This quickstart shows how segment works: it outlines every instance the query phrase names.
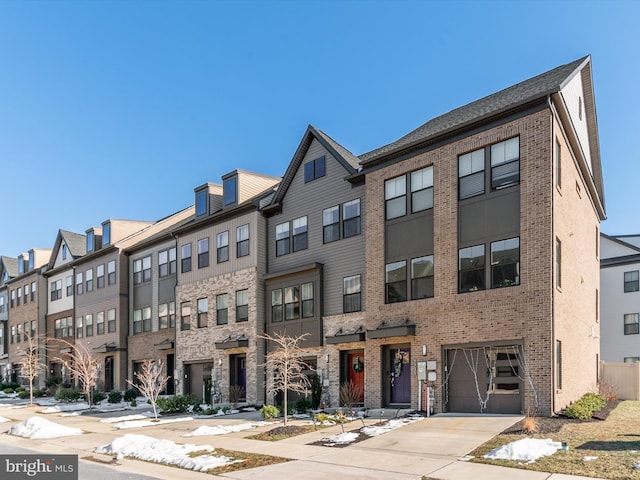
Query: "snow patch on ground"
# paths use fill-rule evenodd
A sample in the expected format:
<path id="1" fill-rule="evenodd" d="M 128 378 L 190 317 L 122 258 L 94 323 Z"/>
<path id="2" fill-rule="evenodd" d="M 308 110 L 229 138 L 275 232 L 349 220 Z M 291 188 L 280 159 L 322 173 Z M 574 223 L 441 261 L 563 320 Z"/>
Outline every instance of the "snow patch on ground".
<path id="1" fill-rule="evenodd" d="M 213 446 L 205 445 L 177 444 L 165 439 L 157 439 L 143 435 L 128 434 L 116 439 L 110 444 L 96 448 L 96 453 L 109 454 L 115 455 L 119 458 L 129 457 L 159 463 L 171 464 L 183 468 L 198 471 L 203 471 L 241 461 L 233 460 L 228 457 L 211 455 L 214 451 Z M 188 454 L 198 451 L 205 451 L 211 454 L 192 457 Z"/>
<path id="2" fill-rule="evenodd" d="M 130 415 L 116 417 L 106 418 L 100 420 L 101 423 L 115 423 L 127 421 L 139 420 L 148 419 L 149 416 L 142 414 L 134 414 Z"/>
<path id="3" fill-rule="evenodd" d="M 0 423 L 3 423 L 11 421 L 11 420 L 5 417 L 0 416 Z"/>
<path id="4" fill-rule="evenodd" d="M 407 417 L 395 419 L 390 420 L 381 425 L 375 425 L 367 427 L 363 427 L 360 431 L 365 434 L 369 436 L 377 436 L 388 432 L 412 423 L 423 420 L 425 417 Z"/>
<path id="5" fill-rule="evenodd" d="M 114 424 L 113 427 L 115 429 L 125 429 L 142 427 L 158 425 L 163 424 L 174 423 L 194 420 L 194 418 L 189 416 L 190 417 L 180 417 L 164 419 L 152 420 L 154 419 L 138 420 L 124 421 Z"/>
<path id="6" fill-rule="evenodd" d="M 229 425 L 201 426 L 190 433 L 182 435 L 184 437 L 216 435 L 222 435 L 234 432 L 238 432 L 262 426 L 270 425 L 266 422 L 251 422 L 237 425 Z"/>
<path id="7" fill-rule="evenodd" d="M 7 431 L 7 433 L 18 436 L 34 439 L 48 439 L 66 436 L 78 435 L 83 433 L 81 429 L 73 428 L 60 425 L 40 417 L 32 417 L 14 426 Z"/>
<path id="8" fill-rule="evenodd" d="M 89 405 L 85 402 L 81 402 L 77 403 L 59 404 L 50 406 L 40 411 L 39 413 L 49 414 L 53 413 L 70 412 L 84 410 L 89 410 Z"/>
<path id="9" fill-rule="evenodd" d="M 484 455 L 484 458 L 492 459 L 515 460 L 524 461 L 532 463 L 536 460 L 544 456 L 548 456 L 553 454 L 558 450 L 562 448 L 562 442 L 555 442 L 550 439 L 535 439 L 525 438 L 502 446 L 495 449 Z"/>
<path id="10" fill-rule="evenodd" d="M 330 437 L 325 438 L 321 439 L 322 442 L 326 442 L 325 445 L 330 446 L 341 444 L 348 444 L 354 442 L 358 438 L 359 434 L 355 432 L 345 432 L 343 433 L 337 434 Z"/>

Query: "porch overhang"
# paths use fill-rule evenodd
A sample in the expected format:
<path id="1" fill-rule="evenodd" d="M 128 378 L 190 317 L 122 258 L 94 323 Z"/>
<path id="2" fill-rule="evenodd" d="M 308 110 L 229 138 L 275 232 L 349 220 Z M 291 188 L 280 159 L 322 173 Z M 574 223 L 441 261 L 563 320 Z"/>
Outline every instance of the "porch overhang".
<path id="1" fill-rule="evenodd" d="M 367 337 L 370 339 L 377 339 L 400 336 L 415 336 L 416 324 L 404 324 L 406 325 L 394 326 L 381 326 L 376 329 L 371 330 L 367 330 Z"/>

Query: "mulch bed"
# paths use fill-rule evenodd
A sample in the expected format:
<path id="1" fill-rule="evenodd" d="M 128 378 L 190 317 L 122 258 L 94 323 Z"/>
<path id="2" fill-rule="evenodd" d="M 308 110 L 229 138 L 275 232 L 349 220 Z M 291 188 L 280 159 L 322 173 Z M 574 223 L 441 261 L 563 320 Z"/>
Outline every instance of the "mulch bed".
<path id="1" fill-rule="evenodd" d="M 581 420 L 570 418 L 562 414 L 552 417 L 537 417 L 538 423 L 539 434 L 548 434 L 557 433 L 564 425 L 572 423 L 580 423 L 601 421 L 606 419 L 612 410 L 613 411 L 618 405 L 620 400 L 614 400 L 608 402 L 604 408 L 597 412 L 596 411 L 590 420 Z M 507 434 L 519 435 L 525 433 L 522 428 L 523 421 L 520 421 L 502 432 L 502 434 Z"/>

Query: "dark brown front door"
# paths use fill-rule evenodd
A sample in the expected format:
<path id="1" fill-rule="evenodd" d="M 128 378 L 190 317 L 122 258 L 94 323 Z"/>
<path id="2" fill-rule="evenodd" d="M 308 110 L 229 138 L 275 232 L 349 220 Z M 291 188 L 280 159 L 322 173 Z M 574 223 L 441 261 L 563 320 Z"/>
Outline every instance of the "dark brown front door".
<path id="1" fill-rule="evenodd" d="M 349 353 L 347 359 L 348 373 L 348 380 L 361 389 L 361 394 L 358 403 L 364 403 L 364 388 L 365 384 L 364 379 L 364 351 L 354 353 Z"/>

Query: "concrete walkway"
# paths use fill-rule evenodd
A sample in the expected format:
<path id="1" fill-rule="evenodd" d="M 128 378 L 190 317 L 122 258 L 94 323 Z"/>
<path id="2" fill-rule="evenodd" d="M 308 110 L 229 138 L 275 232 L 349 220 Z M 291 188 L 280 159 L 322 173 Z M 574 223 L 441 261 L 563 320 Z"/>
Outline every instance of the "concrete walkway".
<path id="1" fill-rule="evenodd" d="M 127 433 L 135 433 L 182 443 L 202 444 L 226 449 L 284 457 L 292 460 L 279 464 L 222 474 L 217 478 L 240 479 L 280 480 L 284 478 L 325 479 L 369 479 L 420 480 L 424 477 L 444 480 L 455 479 L 564 480 L 584 478 L 471 463 L 458 460 L 517 421 L 522 417 L 501 415 L 438 415 L 415 422 L 384 434 L 361 441 L 343 448 L 319 446 L 309 444 L 343 431 L 340 426 L 334 426 L 276 442 L 253 440 L 246 437 L 272 429 L 273 425 L 217 436 L 183 437 L 202 425 L 233 425 L 261 419 L 258 413 L 234 415 L 120 430 L 114 430 L 112 424 L 99 422 L 99 418 L 87 415 L 69 416 L 63 417 L 59 414 L 39 414 L 43 407 L 5 408 L 0 404 L 0 415 L 12 420 L 0 425 L 0 431 L 5 432 L 13 425 L 35 415 L 40 415 L 55 423 L 82 429 L 86 434 L 47 440 L 32 440 L 0 433 L 0 452 L 4 443 L 48 453 L 77 454 L 81 460 L 99 461 L 116 469 L 163 479 L 210 480 L 212 475 L 128 459 L 114 461 L 111 457 L 94 453 L 95 447 L 111 443 L 114 439 Z M 369 417 L 364 421 L 368 426 L 379 422 L 380 418 Z M 348 426 L 352 429 L 360 427 L 359 423 Z M 294 425 L 303 421 L 293 420 Z M 132 412 L 119 412 L 123 415 Z"/>

